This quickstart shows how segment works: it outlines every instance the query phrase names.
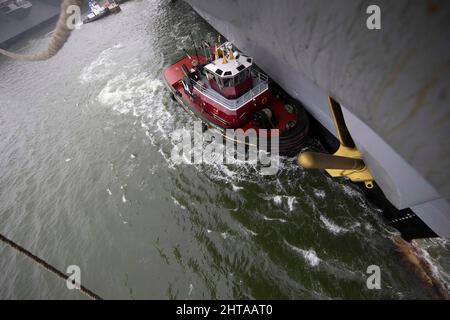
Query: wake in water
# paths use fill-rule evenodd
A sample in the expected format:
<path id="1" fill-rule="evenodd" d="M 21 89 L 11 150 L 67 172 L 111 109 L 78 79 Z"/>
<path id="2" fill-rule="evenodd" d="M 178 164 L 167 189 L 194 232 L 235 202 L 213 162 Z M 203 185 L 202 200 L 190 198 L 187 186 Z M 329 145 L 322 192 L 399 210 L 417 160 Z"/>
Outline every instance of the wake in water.
<path id="1" fill-rule="evenodd" d="M 93 61 L 87 66 L 83 68 L 79 78 L 82 83 L 88 83 L 104 79 L 112 74 L 113 70 L 113 67 L 117 65 L 117 63 L 114 58 L 115 51 L 119 50 L 124 47 L 120 43 L 112 47 L 105 50 L 100 53 L 97 58 Z"/>
<path id="2" fill-rule="evenodd" d="M 308 264 L 309 266 L 314 267 L 318 266 L 321 261 L 321 260 L 317 255 L 315 251 L 316 250 L 311 249 L 305 250 L 292 245 L 285 241 L 286 245 L 295 252 L 301 254 L 301 255 L 305 260 Z"/>

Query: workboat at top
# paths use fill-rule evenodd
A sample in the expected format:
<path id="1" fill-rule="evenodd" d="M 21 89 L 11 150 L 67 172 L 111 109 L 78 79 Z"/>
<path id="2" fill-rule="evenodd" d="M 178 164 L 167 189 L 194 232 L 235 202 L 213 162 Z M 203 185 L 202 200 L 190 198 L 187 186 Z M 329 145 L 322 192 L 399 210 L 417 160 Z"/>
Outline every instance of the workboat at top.
<path id="1" fill-rule="evenodd" d="M 90 11 L 87 15 L 83 20 L 83 23 L 86 24 L 95 21 L 108 15 L 112 13 L 116 13 L 121 11 L 121 9 L 119 5 L 116 1 L 112 0 L 104 0 L 101 5 L 98 1 L 93 0 L 89 0 L 89 11 Z"/>
<path id="2" fill-rule="evenodd" d="M 99 3 L 93 0 L 89 0 L 88 4 L 89 6 L 89 12 L 85 18 L 83 20 L 83 24 L 86 24 L 97 20 L 110 14 L 109 8 L 100 6 Z"/>
<path id="3" fill-rule="evenodd" d="M 172 93 L 172 98 L 180 103 L 182 107 L 191 112 L 202 121 L 208 127 L 218 129 L 225 136 L 225 129 L 241 129 L 245 132 L 251 128 L 259 135 L 264 131 L 270 139 L 276 134 L 279 139 L 279 151 L 281 155 L 292 156 L 296 155 L 303 146 L 308 133 L 309 126 L 307 116 L 303 108 L 289 98 L 279 98 L 284 94 L 275 91 L 269 83 L 269 78 L 255 67 L 253 59 L 241 53 L 229 42 L 212 47 L 205 41 L 202 46 L 204 55 L 189 55 L 167 68 L 164 73 L 166 83 Z M 236 141 L 240 143 L 248 144 L 247 141 Z M 274 131 L 270 129 L 279 129 Z"/>

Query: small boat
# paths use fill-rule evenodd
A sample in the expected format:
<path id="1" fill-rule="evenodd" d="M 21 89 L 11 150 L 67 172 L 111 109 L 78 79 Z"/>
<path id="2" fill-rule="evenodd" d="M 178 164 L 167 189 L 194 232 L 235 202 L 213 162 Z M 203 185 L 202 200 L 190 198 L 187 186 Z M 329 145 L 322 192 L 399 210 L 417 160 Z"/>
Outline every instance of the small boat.
<path id="1" fill-rule="evenodd" d="M 89 4 L 89 7 L 90 11 L 87 15 L 83 20 L 83 24 L 86 24 L 97 20 L 106 16 L 110 14 L 110 10 L 106 7 L 101 7 L 96 1 L 90 0 L 88 4 Z"/>
<path id="2" fill-rule="evenodd" d="M 186 52 L 186 57 L 168 67 L 164 72 L 164 78 L 167 86 L 170 90 L 172 99 L 176 101 L 186 110 L 202 121 L 205 127 L 218 130 L 224 137 L 227 129 L 241 129 L 245 132 L 250 129 L 254 129 L 259 137 L 260 130 L 264 128 L 269 140 L 275 133 L 279 139 L 279 154 L 286 156 L 296 156 L 303 147 L 308 135 L 309 127 L 308 117 L 303 107 L 287 95 L 282 99 L 283 93 L 272 86 L 267 75 L 258 70 L 252 58 L 241 53 L 229 41 L 213 47 L 204 41 L 202 46 L 204 54 L 190 55 Z M 249 145 L 247 140 L 235 142 Z M 278 133 L 270 129 L 279 129 Z"/>
<path id="3" fill-rule="evenodd" d="M 108 9 L 110 13 L 115 14 L 113 13 L 117 13 L 121 11 L 121 9 L 117 1 L 113 0 L 105 0 L 104 3 L 104 7 Z"/>

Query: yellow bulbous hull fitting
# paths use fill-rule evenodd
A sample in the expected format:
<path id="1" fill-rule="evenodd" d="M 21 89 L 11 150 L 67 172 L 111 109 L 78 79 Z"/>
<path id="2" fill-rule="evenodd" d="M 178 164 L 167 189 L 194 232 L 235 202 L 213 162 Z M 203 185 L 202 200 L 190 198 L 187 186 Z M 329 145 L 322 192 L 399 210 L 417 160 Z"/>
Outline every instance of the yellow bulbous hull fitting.
<path id="1" fill-rule="evenodd" d="M 339 149 L 332 155 L 323 153 L 312 152 L 306 151 L 299 154 L 298 161 L 299 165 L 306 168 L 313 169 L 325 169 L 329 175 L 333 177 L 346 177 L 354 182 L 364 182 L 367 188 L 373 188 L 373 177 L 363 160 L 362 154 L 357 148 L 346 126 L 341 107 L 334 99 L 328 97 L 330 108 L 334 121 L 340 143 Z"/>

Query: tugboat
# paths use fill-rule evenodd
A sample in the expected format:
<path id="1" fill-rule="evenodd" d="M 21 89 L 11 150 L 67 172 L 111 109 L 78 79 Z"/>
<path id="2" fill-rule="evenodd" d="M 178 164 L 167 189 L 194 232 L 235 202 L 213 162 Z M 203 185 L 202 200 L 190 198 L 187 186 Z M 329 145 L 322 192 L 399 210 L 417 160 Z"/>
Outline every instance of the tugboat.
<path id="1" fill-rule="evenodd" d="M 93 0 L 89 0 L 88 4 L 90 12 L 87 15 L 83 20 L 83 24 L 86 24 L 97 20 L 106 16 L 110 14 L 110 11 L 108 7 L 101 7 L 97 2 Z"/>
<path id="2" fill-rule="evenodd" d="M 101 5 L 97 2 L 93 0 L 90 0 L 89 3 L 90 12 L 83 21 L 84 24 L 95 21 L 108 15 L 117 13 L 121 11 L 121 9 L 118 3 L 114 0 L 104 0 L 102 5 Z"/>
<path id="3" fill-rule="evenodd" d="M 165 82 L 171 92 L 171 97 L 176 101 L 187 111 L 202 120 L 205 127 L 218 130 L 224 137 L 227 129 L 241 129 L 245 132 L 250 129 L 254 129 L 259 136 L 259 129 L 266 129 L 269 140 L 273 135 L 271 129 L 278 129 L 279 147 L 280 156 L 296 156 L 302 148 L 308 135 L 309 125 L 307 115 L 303 107 L 290 98 L 280 98 L 284 94 L 271 87 L 269 78 L 255 67 L 253 58 L 245 55 L 238 51 L 232 43 L 228 42 L 219 45 L 211 46 L 203 40 L 203 55 L 199 55 L 195 48 L 195 55 L 190 55 L 186 52 L 186 56 L 166 69 L 164 73 Z M 247 141 L 235 141 L 247 145 Z"/>

